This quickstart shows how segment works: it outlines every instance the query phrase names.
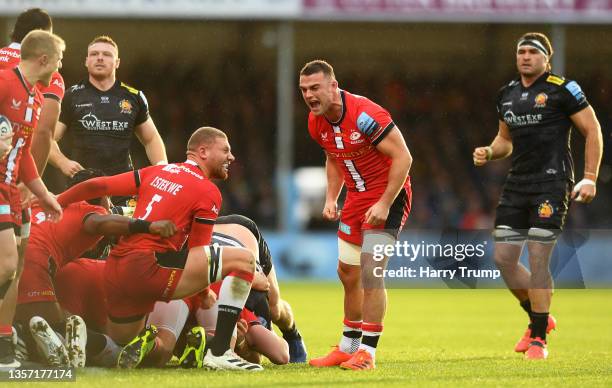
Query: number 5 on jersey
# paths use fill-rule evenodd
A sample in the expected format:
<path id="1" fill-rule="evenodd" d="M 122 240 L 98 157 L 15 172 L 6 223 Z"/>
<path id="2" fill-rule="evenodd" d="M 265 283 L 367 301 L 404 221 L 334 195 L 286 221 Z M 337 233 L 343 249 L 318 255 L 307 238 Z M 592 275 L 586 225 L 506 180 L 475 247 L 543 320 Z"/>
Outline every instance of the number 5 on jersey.
<path id="1" fill-rule="evenodd" d="M 154 194 L 154 195 L 148 205 L 147 205 L 145 214 L 141 217 L 138 218 L 142 220 L 148 219 L 147 218 L 150 214 L 152 212 L 154 203 L 160 202 L 163 198 L 162 196 L 158 194 Z"/>

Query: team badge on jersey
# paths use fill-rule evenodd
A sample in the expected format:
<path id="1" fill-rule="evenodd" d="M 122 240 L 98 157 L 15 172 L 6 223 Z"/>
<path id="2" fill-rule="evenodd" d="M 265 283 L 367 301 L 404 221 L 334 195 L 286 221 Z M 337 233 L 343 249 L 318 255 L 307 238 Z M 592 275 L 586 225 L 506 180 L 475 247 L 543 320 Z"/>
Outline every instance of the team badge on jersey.
<path id="1" fill-rule="evenodd" d="M 362 142 L 363 140 L 360 141 L 361 135 L 361 133 L 359 132 L 352 132 L 349 137 L 351 141 L 351 144 L 354 144 Z"/>
<path id="2" fill-rule="evenodd" d="M 125 99 L 124 99 L 119 102 L 119 106 L 121 110 L 121 113 L 127 114 L 131 114 L 132 112 L 132 105 L 129 100 Z"/>
<path id="3" fill-rule="evenodd" d="M 547 102 L 548 96 L 544 93 L 539 93 L 535 98 L 535 103 L 534 108 L 541 108 L 545 107 Z"/>
<path id="4" fill-rule="evenodd" d="M 541 218 L 550 218 L 554 213 L 554 209 L 552 205 L 550 204 L 548 200 L 545 201 L 545 202 L 539 205 L 538 210 L 538 216 Z"/>

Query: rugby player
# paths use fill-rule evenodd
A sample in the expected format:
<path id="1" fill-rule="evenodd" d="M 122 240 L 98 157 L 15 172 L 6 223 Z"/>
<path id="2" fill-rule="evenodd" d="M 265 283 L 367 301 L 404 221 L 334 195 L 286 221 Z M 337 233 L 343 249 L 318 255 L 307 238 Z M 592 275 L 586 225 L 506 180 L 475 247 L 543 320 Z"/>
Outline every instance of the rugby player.
<path id="1" fill-rule="evenodd" d="M 154 166 L 113 176 L 92 179 L 75 186 L 60 195 L 57 200 L 63 205 L 104 195 L 138 195 L 139 200 L 134 212 L 137 228 L 147 228 L 151 220 L 170 219 L 177 225 L 178 233 L 168 239 L 143 234 L 123 238 L 111 251 L 106 261 L 105 286 L 108 303 L 107 333 L 118 343 L 129 342 L 119 361 L 119 366 L 127 368 L 139 363 L 152 347 L 156 346 L 156 328 L 144 327 L 146 314 L 152 311 L 156 301 L 165 301 L 184 298 L 203 291 L 209 284 L 222 280 L 219 298 L 219 313 L 215 338 L 208 345 L 203 362 L 207 368 L 255 371 L 262 370 L 260 366 L 249 363 L 236 356 L 230 349 L 230 341 L 239 315 L 249 294 L 255 270 L 255 260 L 252 252 L 244 248 L 210 246 L 213 226 L 221 207 L 222 195 L 210 179 L 227 179 L 230 165 L 234 160 L 227 137 L 221 130 L 204 126 L 193 133 L 187 144 L 187 162 L 163 166 Z M 159 263 L 156 255 L 177 253 L 173 261 L 165 265 Z M 186 260 L 179 252 L 186 242 L 189 252 Z"/>
<path id="2" fill-rule="evenodd" d="M 338 239 L 339 252 L 338 273 L 344 288 L 344 328 L 340 343 L 326 356 L 310 360 L 310 365 L 318 367 L 337 366 L 347 369 L 360 370 L 374 369 L 375 365 L 375 354 L 379 338 L 382 333 L 386 304 L 386 292 L 383 279 L 374 279 L 372 274 L 375 267 L 386 265 L 386 259 L 377 263 L 372 258 L 373 244 L 393 244 L 408 216 L 411 204 L 411 188 L 408 173 L 412 162 L 412 158 L 401 133 L 387 111 L 367 98 L 355 95 L 339 88 L 332 66 L 325 61 L 315 60 L 304 65 L 300 72 L 299 85 L 304 101 L 310 110 L 308 124 L 310 135 L 326 152 L 327 189 L 323 217 L 329 220 L 339 220 Z M 337 201 L 344 184 L 348 190 L 342 213 L 338 210 Z M 365 281 L 362 288 L 362 274 Z"/>
<path id="3" fill-rule="evenodd" d="M 145 149 L 150 163 L 154 165 L 168 163 L 164 144 L 152 119 L 149 114 L 148 104 L 144 93 L 116 79 L 116 72 L 120 64 L 118 46 L 111 37 L 98 35 L 89 45 L 85 62 L 89 78 L 71 87 L 67 91 L 58 124 L 55 131 L 55 141 L 52 146 L 50 157 L 50 163 L 59 169 L 65 175 L 69 177 L 84 167 L 100 169 L 108 175 L 113 175 L 132 170 L 133 168 L 129 151 L 132 140 L 136 136 Z M 67 158 L 61 151 L 56 142 L 66 134 L 72 139 L 71 159 Z"/>
<path id="4" fill-rule="evenodd" d="M 19 262 L 14 229 L 19 229 L 22 223 L 22 211 L 20 195 L 16 184 L 19 178 L 38 199 L 42 209 L 54 220 L 61 218 L 62 211 L 54 196 L 50 194 L 38 174 L 30 149 L 33 133 L 39 118 L 39 110 L 43 103 L 43 96 L 36 86 L 39 82 L 46 86 L 50 85 L 53 74 L 60 68 L 65 43 L 61 38 L 48 32 L 39 30 L 28 33 L 21 43 L 21 61 L 16 68 L 0 70 L 0 114 L 11 123 L 13 133 L 10 154 L 0 161 L 0 238 L 0 300 L 4 300 L 0 309 L 6 304 L 15 304 L 17 282 L 12 281 L 17 278 Z M 19 367 L 19 362 L 15 359 L 12 338 L 12 330 L 13 310 L 11 314 L 3 315 L 0 324 L 0 367 Z M 12 292 L 7 294 L 13 283 Z"/>
<path id="5" fill-rule="evenodd" d="M 71 318 L 66 325 L 65 315 L 55 295 L 55 275 L 63 266 L 79 257 L 94 246 L 105 236 L 127 235 L 133 232 L 132 228 L 135 224 L 132 219 L 119 215 L 109 214 L 110 200 L 107 196 L 71 204 L 64 209 L 62 220 L 56 223 L 47 222 L 45 213 L 38 206 L 33 207 L 33 221 L 30 242 L 26 250 L 24 270 L 19 284 L 18 305 L 14 322 L 27 326 L 32 322 L 30 328 L 34 332 L 34 338 L 39 346 L 43 347 L 41 352 L 44 357 L 53 359 L 65 366 L 65 357 L 67 353 L 70 362 L 75 367 L 85 366 L 85 356 L 82 344 L 71 337 L 79 331 L 74 326 L 79 324 L 78 318 Z M 157 221 L 152 223 L 146 232 L 163 237 L 171 237 L 175 232 L 177 227 L 170 221 Z M 101 170 L 85 169 L 74 175 L 70 182 L 70 186 L 92 178 L 105 175 Z M 47 325 L 61 333 L 66 332 L 67 352 L 62 351 L 63 345 L 49 344 L 54 334 L 46 329 Z M 36 316 L 42 318 L 31 321 Z M 80 299 L 82 295 L 72 296 Z"/>
<path id="6" fill-rule="evenodd" d="M 564 225 L 571 198 L 577 202 L 588 203 L 595 197 L 597 180 L 602 151 L 601 129 L 594 112 L 577 82 L 552 73 L 550 60 L 553 54 L 553 48 L 548 38 L 542 32 L 525 33 L 517 40 L 516 61 L 519 76 L 501 89 L 497 98 L 498 134 L 489 146 L 475 148 L 473 155 L 474 165 L 481 166 L 492 160 L 502 159 L 511 156 L 511 166 L 497 207 L 494 234 L 495 240 L 494 259 L 508 287 L 530 318 L 528 328 L 515 347 L 515 352 L 525 352 L 525 359 L 545 359 L 548 355 L 546 334 L 556 327 L 556 321 L 549 313 L 552 299 L 553 281 L 550 273 L 549 262 L 556 240 Z M 585 138 L 585 165 L 582 179 L 574 185 L 574 170 L 570 147 L 570 133 L 574 126 Z M 529 254 L 529 270 L 518 261 L 526 240 Z"/>

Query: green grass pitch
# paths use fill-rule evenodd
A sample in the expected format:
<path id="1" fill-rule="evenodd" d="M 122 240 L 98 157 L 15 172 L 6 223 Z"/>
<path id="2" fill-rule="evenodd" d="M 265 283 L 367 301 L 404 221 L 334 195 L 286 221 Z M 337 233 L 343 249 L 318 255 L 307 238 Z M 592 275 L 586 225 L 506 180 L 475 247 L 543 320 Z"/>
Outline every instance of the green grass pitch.
<path id="1" fill-rule="evenodd" d="M 266 362 L 264 372 L 256 374 L 249 373 L 213 372 L 198 370 L 142 370 L 130 371 L 91 369 L 77 372 L 77 385 L 102 388 L 145 387 L 151 388 L 176 387 L 264 386 L 268 387 L 305 386 L 327 387 L 380 386 L 528 386 L 547 387 L 570 386 L 612 386 L 612 290 L 556 290 L 552 310 L 558 321 L 558 329 L 549 336 L 549 360 L 529 362 L 513 352 L 513 346 L 524 330 L 527 322 L 525 314 L 506 290 L 389 290 L 389 305 L 384 332 L 379 345 L 376 370 L 364 372 L 345 371 L 335 368 L 317 369 L 304 365 L 274 366 Z M 286 283 L 281 285 L 282 296 L 292 304 L 299 327 L 307 344 L 310 356 L 320 356 L 338 341 L 342 316 L 342 292 L 338 283 Z M 52 387 L 75 386 L 75 383 L 52 383 Z"/>

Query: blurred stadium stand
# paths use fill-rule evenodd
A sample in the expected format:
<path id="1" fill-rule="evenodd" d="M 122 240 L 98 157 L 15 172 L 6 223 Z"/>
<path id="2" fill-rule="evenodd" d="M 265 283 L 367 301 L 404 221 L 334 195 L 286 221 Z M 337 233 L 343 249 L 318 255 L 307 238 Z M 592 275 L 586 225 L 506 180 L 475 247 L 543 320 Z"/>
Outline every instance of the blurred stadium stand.
<path id="1" fill-rule="evenodd" d="M 127 18 L 130 14 L 106 18 L 67 16 L 54 18 L 55 31 L 68 42 L 62 72 L 68 86 L 87 76 L 83 65 L 87 44 L 95 35 L 108 34 L 118 42 L 122 61 L 117 78 L 144 91 L 149 101 L 151 113 L 165 141 L 171 162 L 183 160 L 185 140 L 200 125 L 213 125 L 227 131 L 237 160 L 232 166 L 229 180 L 221 184 L 224 195 L 223 213 L 241 213 L 253 218 L 263 227 L 274 231 L 279 224 L 279 192 L 292 199 L 295 213 L 304 212 L 297 202 L 299 183 L 285 181 L 277 192 L 276 161 L 280 150 L 275 139 L 279 136 L 277 90 L 279 23 L 289 23 L 293 32 L 293 112 L 293 168 L 323 166 L 323 153 L 307 134 L 307 112 L 297 88 L 297 74 L 303 62 L 320 57 L 333 64 L 341 87 L 374 100 L 389 110 L 403 133 L 415 160 L 411 172 L 415 197 L 407 228 L 488 228 L 492 225 L 493 213 L 509 163 L 501 162 L 476 170 L 470 158 L 474 146 L 489 143 L 498 131 L 494 102 L 498 89 L 515 76 L 514 54 L 516 38 L 526 31 L 541 31 L 553 35 L 553 44 L 564 58 L 557 59 L 565 75 L 579 82 L 597 113 L 603 129 L 606 146 L 596 201 L 590 205 L 571 206 L 569 227 L 612 229 L 612 158 L 610 154 L 612 119 L 612 78 L 609 65 L 612 54 L 612 18 L 611 6 L 602 5 L 601 11 L 547 13 L 546 9 L 530 14 L 521 11 L 505 17 L 501 14 L 464 14 L 437 16 L 436 12 L 416 13 L 345 13 L 338 11 L 338 1 L 305 0 L 305 4 L 319 4 L 322 9 L 335 9 L 337 13 L 307 12 L 302 16 L 269 16 L 259 14 L 254 21 L 246 15 L 218 15 L 203 21 L 196 15 Z M 308 196 L 311 217 L 303 224 L 306 230 L 333 230 L 335 225 L 320 220 L 320 207 Z M 581 178 L 584 142 L 580 134 L 573 133 L 573 150 L 576 168 Z M 57 175 L 50 171 L 44 177 L 57 192 L 63 186 Z M 0 5 L 0 31 L 10 31 L 10 12 L 3 17 Z M 133 149 L 137 165 L 143 165 L 144 154 L 138 142 Z M 479 21 L 470 24 L 456 21 Z"/>

